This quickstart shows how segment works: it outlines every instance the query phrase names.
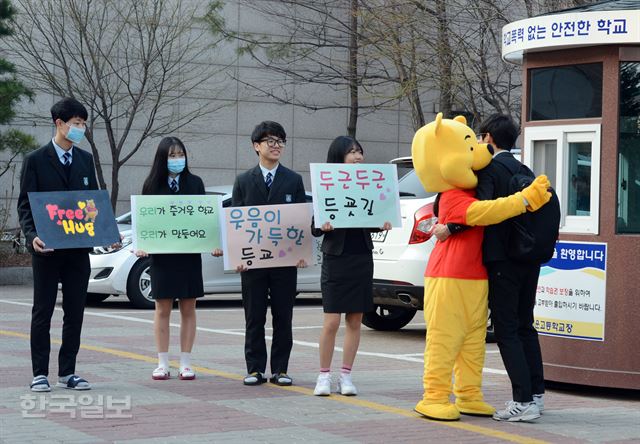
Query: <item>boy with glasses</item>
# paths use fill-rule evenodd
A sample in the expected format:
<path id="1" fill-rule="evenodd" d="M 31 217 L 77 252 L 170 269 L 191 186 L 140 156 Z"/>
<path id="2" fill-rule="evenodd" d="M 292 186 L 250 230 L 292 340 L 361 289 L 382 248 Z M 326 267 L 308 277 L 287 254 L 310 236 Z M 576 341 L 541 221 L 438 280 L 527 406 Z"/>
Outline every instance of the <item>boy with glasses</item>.
<path id="1" fill-rule="evenodd" d="M 245 346 L 245 357 L 248 375 L 244 379 L 244 385 L 258 385 L 266 382 L 265 374 L 267 357 L 265 338 L 265 328 L 267 304 L 270 300 L 273 321 L 273 335 L 270 364 L 272 376 L 270 380 L 274 384 L 286 386 L 292 384 L 292 380 L 287 374 L 289 357 L 293 343 L 292 336 L 292 312 L 296 294 L 297 278 L 297 267 L 280 267 L 249 270 L 241 266 L 236 270 L 241 273 L 242 296 L 246 323 Z M 301 203 L 306 201 L 302 176 L 280 164 L 281 154 L 286 145 L 286 134 L 284 129 L 278 122 L 266 121 L 256 126 L 251 135 L 252 146 L 259 158 L 259 162 L 257 166 L 237 176 L 232 190 L 232 206 L 244 206 Z M 298 267 L 306 266 L 303 260 L 299 262 Z"/>

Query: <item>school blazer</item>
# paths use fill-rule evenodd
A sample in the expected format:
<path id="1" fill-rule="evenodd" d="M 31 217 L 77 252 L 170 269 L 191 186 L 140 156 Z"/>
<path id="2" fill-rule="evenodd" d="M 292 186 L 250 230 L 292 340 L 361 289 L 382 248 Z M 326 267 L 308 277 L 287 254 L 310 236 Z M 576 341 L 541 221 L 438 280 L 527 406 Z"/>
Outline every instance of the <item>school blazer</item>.
<path id="1" fill-rule="evenodd" d="M 269 191 L 267 190 L 262 172 L 259 165 L 237 176 L 233 187 L 232 196 L 232 206 L 276 205 L 274 204 L 302 203 L 306 202 L 305 192 L 302 177 L 297 173 L 287 168 L 280 164 L 277 169 L 273 182 Z"/>
<path id="2" fill-rule="evenodd" d="M 181 174 L 178 183 L 178 192 L 174 193 L 170 188 L 168 178 L 164 181 L 161 186 L 156 189 L 151 190 L 148 194 L 157 195 L 205 195 L 205 188 L 202 180 L 199 176 L 189 173 L 191 174 L 185 175 Z"/>
<path id="3" fill-rule="evenodd" d="M 91 153 L 74 146 L 69 178 L 67 176 L 51 141 L 49 143 L 25 156 L 22 167 L 20 178 L 20 191 L 17 204 L 18 216 L 21 228 L 26 238 L 26 245 L 30 252 L 35 254 L 32 243 L 37 234 L 27 193 L 33 192 L 88 190 L 95 190 L 99 189 L 97 182 L 93 157 Z M 90 251 L 90 249 L 78 249 L 83 250 Z"/>
<path id="4" fill-rule="evenodd" d="M 343 253 L 347 229 L 338 228 L 328 232 L 323 232 L 319 229 L 312 226 L 312 235 L 315 237 L 324 236 L 322 242 L 321 249 L 322 253 L 339 256 Z M 379 229 L 363 228 L 362 230 L 366 245 L 369 250 L 373 250 L 373 244 L 370 233 L 374 232 L 382 231 Z"/>
<path id="5" fill-rule="evenodd" d="M 496 158 L 492 159 L 488 166 L 478 172 L 478 185 L 476 189 L 476 198 L 480 200 L 491 200 L 503 197 L 509 196 L 509 183 L 512 176 L 510 172 L 499 162 L 507 165 L 514 171 L 521 163 L 509 152 L 502 152 Z M 508 239 L 511 221 L 507 220 L 495 225 L 491 225 L 484 228 L 483 247 L 483 261 L 485 264 L 498 261 L 504 261 L 509 260 L 507 253 L 508 243 Z"/>

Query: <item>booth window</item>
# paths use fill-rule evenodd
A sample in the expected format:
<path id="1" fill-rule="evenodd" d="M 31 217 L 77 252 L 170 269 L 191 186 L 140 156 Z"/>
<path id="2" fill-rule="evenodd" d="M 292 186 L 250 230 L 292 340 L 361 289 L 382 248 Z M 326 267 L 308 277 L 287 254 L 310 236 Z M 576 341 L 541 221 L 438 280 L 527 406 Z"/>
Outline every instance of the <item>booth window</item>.
<path id="1" fill-rule="evenodd" d="M 626 62 L 620 64 L 620 114 L 618 156 L 618 187 L 616 232 L 621 233 L 640 233 L 640 62 Z"/>
<path id="2" fill-rule="evenodd" d="M 567 119 L 576 119 L 602 117 L 602 84 L 603 76 L 601 63 L 577 64 L 575 65 L 538 68 L 528 70 L 528 94 L 529 98 L 528 121 Z"/>
<path id="3" fill-rule="evenodd" d="M 546 174 L 559 197 L 562 211 L 561 224 L 561 233 L 598 234 L 599 215 L 600 147 L 600 124 L 591 125 L 571 125 L 536 127 L 530 127 L 525 130 L 525 163 L 531 166 L 535 174 Z"/>

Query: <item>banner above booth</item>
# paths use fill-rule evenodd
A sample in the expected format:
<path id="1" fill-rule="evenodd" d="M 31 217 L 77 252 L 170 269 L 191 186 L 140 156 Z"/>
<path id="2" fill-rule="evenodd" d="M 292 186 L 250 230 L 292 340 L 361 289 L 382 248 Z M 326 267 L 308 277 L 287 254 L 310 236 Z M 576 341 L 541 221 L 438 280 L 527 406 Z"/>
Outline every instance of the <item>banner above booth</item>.
<path id="1" fill-rule="evenodd" d="M 539 16 L 517 21 L 506 25 L 502 29 L 502 58 L 506 61 L 514 63 L 522 63 L 523 53 L 544 50 L 562 49 L 585 46 L 621 44 L 640 44 L 640 10 L 619 10 L 617 11 L 593 11 Z"/>

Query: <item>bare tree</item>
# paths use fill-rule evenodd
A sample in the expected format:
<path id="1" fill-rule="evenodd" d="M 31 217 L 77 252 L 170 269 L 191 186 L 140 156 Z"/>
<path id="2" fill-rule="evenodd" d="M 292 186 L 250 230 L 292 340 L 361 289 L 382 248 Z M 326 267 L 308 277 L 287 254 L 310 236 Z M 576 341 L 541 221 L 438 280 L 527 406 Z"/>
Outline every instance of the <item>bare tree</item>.
<path id="1" fill-rule="evenodd" d="M 238 0 L 239 5 L 246 10 L 252 10 L 264 18 L 264 22 L 277 26 L 280 31 L 277 35 L 270 35 L 260 31 L 250 32 L 240 32 L 227 28 L 219 12 L 220 2 L 212 2 L 207 20 L 213 33 L 238 42 L 240 55 L 249 55 L 258 66 L 279 74 L 279 80 L 268 85 L 248 81 L 234 75 L 235 80 L 253 89 L 259 94 L 283 103 L 290 104 L 314 111 L 324 109 L 349 109 L 347 133 L 354 137 L 356 133 L 358 116 L 392 105 L 397 98 L 390 98 L 368 93 L 376 90 L 383 83 L 388 82 L 387 77 L 379 72 L 378 61 L 367 58 L 367 49 L 363 47 L 361 16 L 361 6 L 365 0 L 283 0 L 276 2 L 267 2 L 247 0 Z M 293 93 L 288 86 L 314 85 L 337 91 L 344 91 L 346 100 L 329 103 L 320 95 L 305 96 Z"/>
<path id="2" fill-rule="evenodd" d="M 212 105 L 216 90 L 204 95 L 194 91 L 197 86 L 215 73 L 207 62 L 207 52 L 214 43 L 204 26 L 199 27 L 198 2 L 174 0 L 52 0 L 44 2 L 37 0 L 15 0 L 18 13 L 14 21 L 12 40 L 17 63 L 35 92 L 75 97 L 89 108 L 87 139 L 93 153 L 100 185 L 107 188 L 102 157 L 105 153 L 97 139 L 103 132 L 106 136 L 112 168 L 111 175 L 111 201 L 114 209 L 118 198 L 120 169 L 140 148 L 146 139 L 170 133 L 217 110 Z"/>

